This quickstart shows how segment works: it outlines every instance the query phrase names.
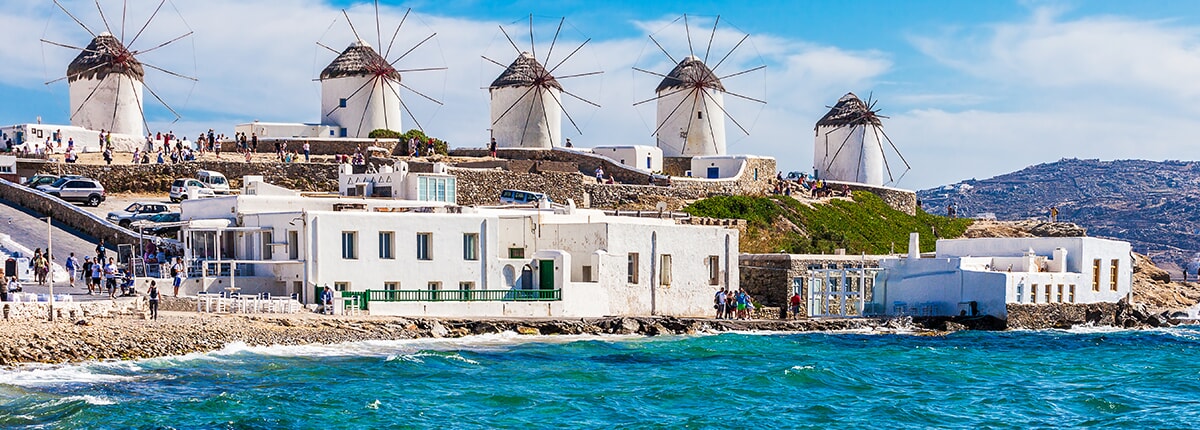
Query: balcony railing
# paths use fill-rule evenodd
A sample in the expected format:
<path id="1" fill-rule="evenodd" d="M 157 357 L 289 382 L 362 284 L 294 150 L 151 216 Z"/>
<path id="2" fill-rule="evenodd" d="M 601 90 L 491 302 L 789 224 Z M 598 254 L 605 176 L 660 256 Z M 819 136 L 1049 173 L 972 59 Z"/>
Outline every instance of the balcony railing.
<path id="1" fill-rule="evenodd" d="M 510 289 L 508 290 L 366 290 L 367 302 L 455 302 L 484 301 L 561 301 L 561 289 Z"/>

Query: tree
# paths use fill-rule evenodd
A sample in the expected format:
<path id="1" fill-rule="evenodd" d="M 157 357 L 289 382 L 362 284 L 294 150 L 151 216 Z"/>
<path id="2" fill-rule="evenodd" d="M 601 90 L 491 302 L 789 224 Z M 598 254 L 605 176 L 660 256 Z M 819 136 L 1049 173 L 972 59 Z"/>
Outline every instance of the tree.
<path id="1" fill-rule="evenodd" d="M 408 143 L 413 137 L 417 138 L 424 146 L 431 137 L 417 129 L 412 129 L 398 136 L 400 140 L 399 145 L 403 154 L 408 154 L 412 153 L 412 148 L 409 148 Z M 434 148 L 436 154 L 448 155 L 448 144 L 444 141 L 433 137 L 434 143 Z M 423 149 L 422 154 L 426 153 Z"/>

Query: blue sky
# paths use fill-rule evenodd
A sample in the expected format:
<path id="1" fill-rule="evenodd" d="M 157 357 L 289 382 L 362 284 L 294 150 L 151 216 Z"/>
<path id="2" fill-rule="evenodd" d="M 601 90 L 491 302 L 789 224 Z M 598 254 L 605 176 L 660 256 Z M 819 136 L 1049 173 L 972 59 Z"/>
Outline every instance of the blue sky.
<path id="1" fill-rule="evenodd" d="M 577 79 L 567 87 L 603 105 L 601 109 L 567 105 L 580 124 L 582 135 L 565 126 L 563 133 L 582 146 L 601 144 L 652 144 L 653 110 L 630 106 L 652 95 L 653 80 L 630 71 L 630 66 L 664 66 L 645 35 L 653 32 L 668 41 L 682 27 L 669 22 L 687 12 L 694 32 L 706 35 L 716 14 L 722 16 L 717 46 L 731 46 L 742 32 L 750 34 L 750 48 L 741 49 L 725 72 L 766 63 L 766 70 L 726 81 L 729 90 L 767 99 L 767 106 L 730 103 L 731 114 L 749 127 L 749 137 L 729 125 L 730 152 L 775 156 L 782 170 L 811 170 L 813 123 L 846 91 L 878 99 L 888 133 L 913 168 L 896 185 L 907 188 L 926 188 L 970 178 L 983 178 L 1066 157 L 1113 159 L 1190 159 L 1193 137 L 1200 133 L 1200 87 L 1191 83 L 1200 73 L 1200 6 L 1194 2 L 903 1 L 687 2 L 385 1 L 381 26 L 394 28 L 407 6 L 415 13 L 397 45 L 410 44 L 435 31 L 438 37 L 405 60 L 410 67 L 445 66 L 450 70 L 426 76 L 406 76 L 407 83 L 444 101 L 444 106 L 413 102 L 414 114 L 425 130 L 458 146 L 479 146 L 486 140 L 488 123 L 486 84 L 500 70 L 478 58 L 483 54 L 507 64 L 513 54 L 496 27 L 527 32 L 519 21 L 533 13 L 540 50 L 560 17 L 566 17 L 563 46 L 574 46 L 589 36 L 593 40 L 563 70 L 604 70 L 602 77 Z M 319 85 L 311 80 L 334 55 L 314 45 L 317 40 L 340 49 L 352 39 L 338 9 L 348 8 L 357 27 L 373 41 L 373 6 L 363 2 L 306 0 L 175 0 L 175 9 L 167 9 L 147 31 L 143 45 L 166 41 L 190 27 L 196 34 L 142 59 L 201 79 L 195 84 L 152 73 L 146 81 L 184 116 L 177 122 L 160 106 L 146 108 L 151 127 L 187 135 L 210 128 L 230 132 L 234 124 L 253 120 L 319 122 Z M 84 46 L 89 36 L 46 0 L 12 0 L 0 22 L 0 123 L 30 122 L 40 115 L 46 122 L 67 123 L 66 83 L 42 84 L 61 76 L 74 52 L 39 43 L 39 37 Z M 103 27 L 92 1 L 63 1 L 88 26 Z M 157 1 L 130 0 L 130 23 L 144 19 Z M 120 14 L 121 1 L 101 0 L 111 21 Z M 686 45 L 672 44 L 668 50 L 686 51 Z"/>

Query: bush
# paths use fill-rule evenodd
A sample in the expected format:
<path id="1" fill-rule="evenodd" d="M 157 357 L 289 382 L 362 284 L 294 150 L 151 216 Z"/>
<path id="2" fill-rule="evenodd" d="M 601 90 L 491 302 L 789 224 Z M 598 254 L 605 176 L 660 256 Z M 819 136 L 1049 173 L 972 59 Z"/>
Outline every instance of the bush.
<path id="1" fill-rule="evenodd" d="M 368 138 L 389 139 L 399 138 L 401 135 L 400 133 L 392 130 L 384 129 L 375 129 L 368 134 Z"/>
<path id="2" fill-rule="evenodd" d="M 394 136 L 400 139 L 398 146 L 402 154 L 409 154 L 413 152 L 407 143 L 415 136 L 423 145 L 431 138 L 420 130 L 416 129 L 412 129 L 404 133 Z M 444 155 L 448 155 L 448 143 L 440 139 L 433 138 L 435 153 Z M 423 150 L 421 155 L 428 155 Z"/>

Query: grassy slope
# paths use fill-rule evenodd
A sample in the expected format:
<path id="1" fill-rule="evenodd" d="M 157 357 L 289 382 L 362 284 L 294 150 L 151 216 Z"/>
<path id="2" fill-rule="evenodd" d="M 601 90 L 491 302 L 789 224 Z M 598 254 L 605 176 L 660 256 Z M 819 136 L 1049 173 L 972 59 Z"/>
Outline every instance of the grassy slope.
<path id="1" fill-rule="evenodd" d="M 946 238 L 960 237 L 971 223 L 969 219 L 953 219 L 927 214 L 920 210 L 915 217 L 892 209 L 876 196 L 866 192 L 854 192 L 852 201 L 837 199 L 810 205 L 786 196 L 758 197 L 734 196 L 720 196 L 697 201 L 683 210 L 695 216 L 743 219 L 747 221 L 747 232 L 742 238 L 740 247 L 743 252 L 760 253 L 785 251 L 791 253 L 832 253 L 834 249 L 843 248 L 850 254 L 866 253 L 871 254 L 907 252 L 909 232 L 921 233 L 921 251 L 934 251 L 936 238 L 933 232 L 936 227 L 937 237 Z"/>

